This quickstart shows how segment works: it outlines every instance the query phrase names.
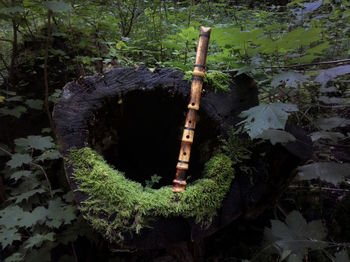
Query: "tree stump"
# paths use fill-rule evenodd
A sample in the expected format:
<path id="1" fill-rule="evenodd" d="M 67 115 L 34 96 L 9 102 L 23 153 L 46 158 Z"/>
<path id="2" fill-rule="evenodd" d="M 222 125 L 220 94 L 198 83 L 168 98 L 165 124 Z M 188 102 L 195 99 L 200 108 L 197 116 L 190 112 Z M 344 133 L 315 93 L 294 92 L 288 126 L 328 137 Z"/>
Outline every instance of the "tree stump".
<path id="1" fill-rule="evenodd" d="M 58 139 L 64 155 L 68 155 L 71 149 L 89 146 L 97 152 L 112 166 L 124 172 L 128 179 L 142 183 L 155 174 L 162 177 L 160 186 L 171 185 L 175 170 L 190 92 L 190 83 L 183 79 L 184 72 L 163 68 L 152 71 L 142 67 L 137 70 L 133 68 L 122 68 L 112 70 L 103 75 L 98 75 L 82 78 L 65 86 L 61 97 L 55 106 L 54 117 Z M 311 153 L 310 142 L 301 130 L 292 127 L 290 131 L 297 138 L 297 142 L 289 143 L 284 146 L 273 146 L 265 144 L 259 151 L 266 153 L 264 159 L 257 153 L 251 163 L 255 170 L 251 177 L 236 170 L 236 175 L 215 217 L 209 227 L 203 227 L 192 218 L 176 217 L 158 217 L 151 222 L 149 228 L 144 228 L 137 234 L 123 234 L 123 246 L 131 248 L 162 248 L 183 242 L 200 240 L 222 228 L 238 217 L 244 215 L 248 218 L 259 214 L 276 200 L 293 176 L 292 171 L 303 159 L 307 159 Z M 257 89 L 254 81 L 246 75 L 235 76 L 231 74 L 232 80 L 229 92 L 210 92 L 210 86 L 204 86 L 189 171 L 190 181 L 194 181 L 200 178 L 205 164 L 213 155 L 213 151 L 219 147 L 221 139 L 226 137 L 228 129 L 240 121 L 238 116 L 240 112 L 258 104 Z M 74 192 L 76 202 L 80 205 L 89 197 L 86 193 L 79 191 L 79 185 L 74 176 L 75 167 L 65 162 L 66 176 Z"/>

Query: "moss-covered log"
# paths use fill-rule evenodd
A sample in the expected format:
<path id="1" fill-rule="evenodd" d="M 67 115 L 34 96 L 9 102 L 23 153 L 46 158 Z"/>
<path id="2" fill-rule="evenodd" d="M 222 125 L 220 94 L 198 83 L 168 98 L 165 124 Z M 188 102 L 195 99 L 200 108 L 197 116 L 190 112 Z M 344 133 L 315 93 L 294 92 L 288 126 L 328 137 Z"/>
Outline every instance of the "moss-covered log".
<path id="1" fill-rule="evenodd" d="M 153 73 L 146 68 L 127 68 L 113 70 L 105 74 L 82 78 L 65 86 L 61 97 L 55 107 L 54 115 L 59 141 L 66 159 L 66 174 L 81 210 L 88 221 L 111 242 L 118 242 L 128 247 L 147 248 L 157 248 L 180 242 L 199 239 L 215 232 L 243 214 L 250 216 L 256 215 L 279 196 L 291 177 L 291 172 L 303 158 L 308 157 L 308 147 L 303 134 L 298 131 L 292 133 L 298 138 L 297 142 L 284 147 L 280 146 L 272 147 L 268 145 L 255 149 L 251 156 L 251 175 L 244 174 L 242 167 L 233 169 L 235 160 L 219 152 L 221 138 L 227 137 L 227 131 L 239 121 L 238 113 L 258 104 L 257 89 L 252 79 L 244 75 L 234 78 L 232 74 L 228 91 L 211 91 L 212 86 L 209 81 L 204 88 L 189 172 L 189 187 L 184 193 L 173 195 L 170 185 L 174 175 L 191 84 L 184 79 L 184 73 L 168 69 L 156 69 Z M 157 190 L 144 186 L 145 180 L 149 180 L 154 173 L 162 177 Z"/>

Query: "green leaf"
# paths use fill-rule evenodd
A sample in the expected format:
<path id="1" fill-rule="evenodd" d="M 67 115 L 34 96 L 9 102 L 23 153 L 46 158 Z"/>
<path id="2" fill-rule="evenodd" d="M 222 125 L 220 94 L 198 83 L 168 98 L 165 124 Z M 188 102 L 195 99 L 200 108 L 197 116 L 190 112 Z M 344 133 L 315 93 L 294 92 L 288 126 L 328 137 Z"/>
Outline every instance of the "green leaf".
<path id="1" fill-rule="evenodd" d="M 46 1 L 45 3 L 44 1 L 44 6 L 49 9 L 50 9 L 54 12 L 60 13 L 61 12 L 68 11 L 72 9 L 72 7 L 66 3 L 62 1 Z"/>
<path id="2" fill-rule="evenodd" d="M 44 219 L 45 219 L 45 212 L 43 209 L 44 207 L 39 208 L 38 206 L 36 209 L 31 212 L 26 212 L 25 216 L 24 216 L 19 220 L 18 225 L 21 227 L 27 227 L 27 228 L 31 227 L 36 224 L 42 224 Z M 44 214 L 44 218 L 43 216 Z M 37 209 L 38 208 L 40 209 Z"/>
<path id="3" fill-rule="evenodd" d="M 344 138 L 344 135 L 338 132 L 330 132 L 324 131 L 320 131 L 318 132 L 314 132 L 310 134 L 312 141 L 314 142 L 320 139 L 332 140 L 334 142 L 338 141 L 338 139 Z"/>
<path id="4" fill-rule="evenodd" d="M 285 250 L 290 250 L 292 254 L 287 257 L 290 258 L 295 253 L 296 257 L 302 258 L 306 249 L 315 250 L 325 248 L 328 244 L 322 240 L 326 237 L 326 233 L 323 224 L 319 221 L 313 221 L 308 224 L 301 214 L 297 211 L 292 211 L 286 218 L 285 223 L 278 220 L 271 220 L 271 230 L 265 230 L 265 237 L 272 245 L 276 247 L 278 253 L 282 255 Z"/>
<path id="5" fill-rule="evenodd" d="M 48 220 L 44 223 L 50 227 L 56 228 L 60 227 L 62 223 L 65 224 L 69 224 L 78 217 L 76 217 L 76 212 L 77 210 L 75 206 L 69 205 L 63 202 L 60 198 L 56 198 L 56 199 L 49 201 L 49 204 L 47 216 L 50 220 Z"/>
<path id="6" fill-rule="evenodd" d="M 62 197 L 67 203 L 71 203 L 74 199 L 73 193 L 74 192 L 70 191 L 68 192 L 64 195 Z"/>
<path id="7" fill-rule="evenodd" d="M 331 117 L 329 118 L 322 118 L 316 121 L 316 126 L 317 126 L 321 129 L 326 131 L 330 130 L 334 128 L 340 127 L 344 127 L 348 125 L 350 125 L 350 120 L 348 119 L 343 118 L 339 117 Z"/>
<path id="8" fill-rule="evenodd" d="M 16 145 L 24 148 L 25 149 L 29 149 L 31 148 L 39 150 L 44 150 L 50 148 L 52 148 L 54 145 L 52 137 L 48 136 L 42 137 L 44 136 L 28 136 L 27 138 L 23 138 L 15 139 L 15 143 Z"/>
<path id="9" fill-rule="evenodd" d="M 62 156 L 59 151 L 58 151 L 54 149 L 49 149 L 51 150 L 48 150 L 43 153 L 38 157 L 37 156 L 36 161 L 42 161 L 49 160 L 53 160 L 62 158 Z"/>
<path id="10" fill-rule="evenodd" d="M 347 100 L 346 98 L 336 97 L 321 96 L 317 99 L 320 101 L 324 103 L 325 104 L 342 104 L 346 102 Z"/>
<path id="11" fill-rule="evenodd" d="M 337 92 L 337 88 L 333 86 L 331 87 L 322 87 L 318 90 L 322 93 L 330 93 Z"/>
<path id="12" fill-rule="evenodd" d="M 51 128 L 43 128 L 41 131 L 41 133 L 50 133 L 51 132 Z"/>
<path id="13" fill-rule="evenodd" d="M 2 8 L 0 9 L 0 13 L 2 14 L 6 14 L 13 15 L 17 13 L 23 12 L 24 10 L 24 8 L 20 6 L 12 6 L 14 7 Z"/>
<path id="14" fill-rule="evenodd" d="M 315 163 L 302 166 L 298 168 L 299 174 L 298 172 L 299 177 L 303 180 L 308 180 L 320 178 L 322 180 L 335 184 L 335 185 L 344 180 L 344 177 L 350 175 L 350 164 L 345 163 L 343 164 L 328 162 L 322 162 L 318 163 Z"/>
<path id="15" fill-rule="evenodd" d="M 23 209 L 16 205 L 12 205 L 0 210 L 0 225 L 7 229 L 17 227 L 15 226 L 19 226 L 19 221 L 29 212 L 24 211 Z"/>
<path id="16" fill-rule="evenodd" d="M 20 262 L 24 261 L 24 255 L 20 253 L 13 253 L 13 254 L 5 259 L 5 262 Z"/>
<path id="17" fill-rule="evenodd" d="M 23 106 L 18 106 L 12 109 L 10 109 L 7 107 L 0 108 L 0 114 L 13 116 L 17 118 L 20 118 L 22 114 L 26 112 L 28 110 Z"/>
<path id="18" fill-rule="evenodd" d="M 54 239 L 55 233 L 51 232 L 50 233 L 44 234 L 36 234 L 28 239 L 24 242 L 24 245 L 26 249 L 31 249 L 34 247 L 39 247 L 44 243 L 42 242 L 49 241 L 54 241 Z"/>
<path id="19" fill-rule="evenodd" d="M 315 80 L 320 83 L 321 83 L 324 88 L 328 82 L 332 80 L 338 76 L 348 74 L 350 73 L 350 65 L 342 65 L 344 66 L 339 66 L 325 70 L 324 70 L 319 74 Z"/>
<path id="20" fill-rule="evenodd" d="M 33 172 L 26 170 L 20 170 L 22 171 L 17 171 L 13 173 L 10 177 L 16 181 L 24 177 L 27 177 L 35 175 L 33 173 Z"/>
<path id="21" fill-rule="evenodd" d="M 21 240 L 21 236 L 17 231 L 17 229 L 11 228 L 0 228 L 0 242 L 3 250 L 9 245 L 11 245 L 14 241 L 19 240 Z"/>
<path id="22" fill-rule="evenodd" d="M 26 100 L 25 104 L 29 106 L 30 108 L 34 109 L 41 110 L 43 106 L 43 101 L 38 99 L 30 99 Z"/>
<path id="23" fill-rule="evenodd" d="M 17 154 L 13 154 L 11 160 L 6 163 L 6 164 L 12 168 L 20 167 L 24 164 L 27 164 L 31 162 L 32 160 L 31 156 L 29 154 L 25 154 L 15 153 Z"/>
<path id="24" fill-rule="evenodd" d="M 265 139 L 270 141 L 272 145 L 275 145 L 277 143 L 285 144 L 286 143 L 295 141 L 296 139 L 293 135 L 287 132 L 282 130 L 269 129 L 262 131 L 262 134 L 258 135 L 257 138 L 260 138 Z"/>
<path id="25" fill-rule="evenodd" d="M 9 198 L 11 200 L 15 200 L 16 205 L 17 204 L 20 203 L 24 200 L 28 200 L 28 199 L 36 194 L 40 194 L 45 193 L 47 192 L 43 189 L 41 188 L 37 189 L 36 189 L 25 192 L 21 194 L 17 195 L 14 196 Z"/>
<path id="26" fill-rule="evenodd" d="M 275 88 L 283 84 L 294 88 L 298 88 L 298 85 L 303 83 L 307 81 L 308 79 L 307 77 L 302 74 L 291 71 L 289 71 L 274 76 L 272 81 L 271 84 Z"/>
<path id="27" fill-rule="evenodd" d="M 287 119 L 291 112 L 298 111 L 297 105 L 291 104 L 286 104 L 278 102 L 276 103 L 268 104 L 264 104 L 250 108 L 249 110 L 243 111 L 239 116 L 247 119 L 237 124 L 244 124 L 244 130 L 246 130 L 249 136 L 253 139 L 262 134 L 264 130 L 271 129 L 284 129 Z"/>
<path id="28" fill-rule="evenodd" d="M 279 261 L 281 261 L 281 262 L 285 260 L 291 253 L 291 250 L 283 250 L 283 252 L 282 253 Z"/>

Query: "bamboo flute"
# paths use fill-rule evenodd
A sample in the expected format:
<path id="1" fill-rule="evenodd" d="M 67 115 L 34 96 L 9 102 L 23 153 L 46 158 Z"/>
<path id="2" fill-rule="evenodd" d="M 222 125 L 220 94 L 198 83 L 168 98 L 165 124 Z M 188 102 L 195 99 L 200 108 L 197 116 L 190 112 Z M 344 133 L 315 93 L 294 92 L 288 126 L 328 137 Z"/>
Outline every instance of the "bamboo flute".
<path id="1" fill-rule="evenodd" d="M 192 82 L 191 89 L 190 102 L 188 106 L 188 111 L 185 123 L 182 139 L 180 151 L 178 161 L 176 168 L 176 174 L 173 183 L 172 192 L 180 192 L 184 190 L 186 186 L 186 171 L 188 170 L 190 158 L 191 148 L 193 141 L 197 117 L 197 112 L 199 108 L 203 82 L 205 65 L 206 61 L 207 54 L 211 28 L 207 27 L 200 27 L 200 33 L 197 50 L 195 63 L 194 68 L 192 75 Z"/>

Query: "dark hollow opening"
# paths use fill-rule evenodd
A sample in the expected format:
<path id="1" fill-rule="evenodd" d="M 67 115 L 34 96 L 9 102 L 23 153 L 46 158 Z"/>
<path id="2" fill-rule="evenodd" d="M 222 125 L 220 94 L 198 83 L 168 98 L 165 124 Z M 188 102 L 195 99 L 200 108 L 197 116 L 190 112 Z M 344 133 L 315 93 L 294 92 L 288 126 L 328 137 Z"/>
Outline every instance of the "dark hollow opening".
<path id="1" fill-rule="evenodd" d="M 156 88 L 150 91 L 133 91 L 119 97 L 108 98 L 100 109 L 96 111 L 89 127 L 89 145 L 102 155 L 108 163 L 117 169 L 124 172 L 127 178 L 140 182 L 144 185 L 146 180 L 150 180 L 152 175 L 157 175 L 162 177 L 159 183 L 155 188 L 165 185 L 171 185 L 175 174 L 183 129 L 187 111 L 188 98 L 178 94 L 173 94 L 161 88 Z M 216 123 L 200 110 L 193 143 L 190 162 L 190 168 L 187 173 L 189 177 L 187 181 L 193 181 L 201 177 L 205 162 L 209 160 L 218 144 L 218 132 Z"/>

